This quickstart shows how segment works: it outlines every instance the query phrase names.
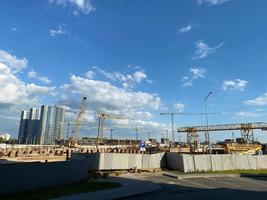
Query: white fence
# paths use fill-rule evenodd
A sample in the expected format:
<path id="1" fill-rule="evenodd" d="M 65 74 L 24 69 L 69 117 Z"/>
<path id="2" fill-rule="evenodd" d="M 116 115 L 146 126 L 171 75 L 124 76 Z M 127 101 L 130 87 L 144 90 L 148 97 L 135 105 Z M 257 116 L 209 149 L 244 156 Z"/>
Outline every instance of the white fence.
<path id="1" fill-rule="evenodd" d="M 71 156 L 71 160 L 87 160 L 88 170 L 109 170 L 130 169 L 134 169 L 132 168 L 141 169 L 152 169 L 161 168 L 166 166 L 165 157 L 165 153 L 151 154 L 137 154 L 117 153 L 73 153 Z"/>
<path id="2" fill-rule="evenodd" d="M 238 170 L 259 169 L 267 169 L 267 155 L 256 155 L 258 156 L 250 155 L 245 155 L 225 154 L 220 155 L 212 155 L 211 159 L 212 161 L 212 167 L 214 171 L 233 170 Z M 207 171 L 211 170 L 210 163 L 210 155 L 195 155 L 183 154 L 171 153 L 167 153 L 167 164 L 168 168 L 184 172 L 203 171 Z"/>

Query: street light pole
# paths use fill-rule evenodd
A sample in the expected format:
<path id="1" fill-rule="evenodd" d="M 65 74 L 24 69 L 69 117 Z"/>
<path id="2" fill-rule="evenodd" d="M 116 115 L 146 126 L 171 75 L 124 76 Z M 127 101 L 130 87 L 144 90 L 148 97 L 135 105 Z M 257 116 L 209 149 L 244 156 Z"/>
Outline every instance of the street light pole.
<path id="1" fill-rule="evenodd" d="M 174 139 L 175 141 L 174 130 L 174 113 L 171 113 L 171 117 L 172 127 L 172 140 L 173 144 L 175 142 Z"/>
<path id="2" fill-rule="evenodd" d="M 212 172 L 213 170 L 212 161 L 212 157 L 211 152 L 212 154 L 211 149 L 211 144 L 209 130 L 208 116 L 207 111 L 207 101 L 208 97 L 212 94 L 212 92 L 208 92 L 210 93 L 205 97 L 204 104 L 205 104 L 205 108 L 206 124 L 206 136 L 205 134 L 206 138 L 206 142 L 208 142 L 209 149 L 210 161 L 210 168 Z"/>
<path id="3" fill-rule="evenodd" d="M 178 113 L 171 112 L 167 112 L 169 113 L 160 113 L 160 115 L 170 115 L 171 116 L 171 120 L 172 132 L 172 142 L 174 143 L 175 138 L 174 125 L 174 115 Z"/>

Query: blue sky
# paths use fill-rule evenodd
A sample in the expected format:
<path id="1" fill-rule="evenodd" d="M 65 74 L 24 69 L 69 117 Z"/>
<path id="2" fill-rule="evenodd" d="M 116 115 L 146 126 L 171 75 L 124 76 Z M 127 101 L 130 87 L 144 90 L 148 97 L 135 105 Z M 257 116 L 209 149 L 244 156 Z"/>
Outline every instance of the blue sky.
<path id="1" fill-rule="evenodd" d="M 128 120 L 113 121 L 107 120 L 106 127 L 115 127 L 114 136 L 120 137 L 135 138 L 133 127 L 141 127 L 141 137 L 145 138 L 145 132 L 155 130 L 155 137 L 159 137 L 162 131 L 170 128 L 170 117 L 160 116 L 159 112 L 204 112 L 203 99 L 210 91 L 214 91 L 208 102 L 208 112 L 225 112 L 229 115 L 210 116 L 209 120 L 212 124 L 266 121 L 267 89 L 265 73 L 267 62 L 267 23 L 266 0 L 253 1 L 249 0 L 148 0 L 144 1 L 116 0 L 112 1 L 98 0 L 43 0 L 38 1 L 2 0 L 0 4 L 0 85 L 2 89 L 0 96 L 0 132 L 7 132 L 16 137 L 17 133 L 19 114 L 21 110 L 42 104 L 60 104 L 68 107 L 65 121 L 74 120 L 81 96 L 86 95 L 89 100 L 88 104 L 97 110 L 137 119 L 135 122 Z M 200 125 L 205 124 L 204 116 L 175 116 L 175 126 Z M 94 136 L 96 132 L 93 127 L 96 123 L 96 116 L 90 106 L 84 119 L 90 122 L 91 127 L 82 129 L 81 136 Z M 229 137 L 232 133 L 215 133 L 211 136 L 214 141 Z M 267 143 L 266 133 L 258 132 L 257 137 Z"/>

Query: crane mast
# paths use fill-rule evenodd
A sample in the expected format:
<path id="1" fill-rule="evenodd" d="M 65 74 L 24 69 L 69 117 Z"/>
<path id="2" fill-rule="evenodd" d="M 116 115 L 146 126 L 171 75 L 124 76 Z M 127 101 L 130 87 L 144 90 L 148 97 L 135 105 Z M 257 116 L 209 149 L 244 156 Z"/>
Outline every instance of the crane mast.
<path id="1" fill-rule="evenodd" d="M 74 147 L 77 145 L 77 141 L 80 129 L 81 124 L 83 121 L 86 108 L 86 103 L 87 97 L 83 97 L 80 105 L 80 109 L 76 120 L 75 122 L 75 126 L 73 130 L 72 131 L 72 135 L 70 139 L 69 140 L 69 146 Z"/>

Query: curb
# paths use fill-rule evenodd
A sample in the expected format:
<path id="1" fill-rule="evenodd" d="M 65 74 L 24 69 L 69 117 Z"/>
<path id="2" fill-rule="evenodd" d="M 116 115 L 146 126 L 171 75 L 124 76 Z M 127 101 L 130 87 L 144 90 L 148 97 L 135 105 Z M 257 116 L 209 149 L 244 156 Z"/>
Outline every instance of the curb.
<path id="1" fill-rule="evenodd" d="M 162 173 L 163 176 L 165 176 L 178 179 L 196 178 L 208 178 L 225 177 L 231 177 L 235 178 L 236 177 L 241 177 L 241 175 L 239 174 L 199 174 L 191 175 L 193 174 L 183 175 L 177 175 L 170 173 Z"/>

